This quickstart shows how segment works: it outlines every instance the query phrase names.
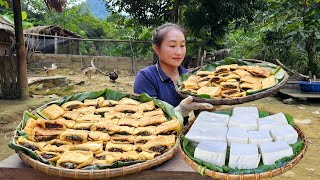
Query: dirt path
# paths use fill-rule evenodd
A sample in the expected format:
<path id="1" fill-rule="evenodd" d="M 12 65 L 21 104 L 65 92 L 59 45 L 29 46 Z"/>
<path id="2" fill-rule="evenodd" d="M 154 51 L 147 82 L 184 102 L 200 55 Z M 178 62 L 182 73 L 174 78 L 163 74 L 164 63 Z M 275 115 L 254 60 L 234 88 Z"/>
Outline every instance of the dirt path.
<path id="1" fill-rule="evenodd" d="M 134 77 L 129 75 L 126 73 L 122 73 L 116 83 L 111 83 L 109 79 L 99 74 L 96 75 L 90 80 L 84 76 L 81 72 L 70 72 L 67 70 L 60 70 L 59 75 L 67 76 L 71 81 L 69 86 L 57 88 L 47 88 L 45 87 L 39 90 L 35 90 L 35 86 L 31 87 L 31 92 L 39 95 L 35 95 L 28 100 L 23 101 L 15 100 L 0 100 L 0 161 L 13 154 L 15 152 L 8 148 L 7 144 L 11 139 L 12 133 L 22 118 L 22 113 L 26 110 L 33 110 L 43 104 L 59 97 L 55 96 L 51 96 L 45 95 L 55 92 L 59 95 L 64 95 L 78 92 L 89 91 L 98 91 L 107 88 L 132 94 Z M 295 122 L 299 124 L 310 142 L 306 156 L 291 170 L 280 176 L 275 177 L 274 179 L 320 179 L 320 161 L 317 157 L 320 152 L 320 103 L 296 102 L 293 104 L 284 104 L 281 99 L 274 97 L 269 97 L 249 103 L 240 106 L 252 105 L 256 106 L 261 110 L 272 112 L 283 112 L 291 114 L 295 118 Z M 44 75 L 43 72 L 34 70 L 32 75 L 28 76 L 35 76 Z M 232 106 L 224 106 L 221 108 L 228 108 Z"/>

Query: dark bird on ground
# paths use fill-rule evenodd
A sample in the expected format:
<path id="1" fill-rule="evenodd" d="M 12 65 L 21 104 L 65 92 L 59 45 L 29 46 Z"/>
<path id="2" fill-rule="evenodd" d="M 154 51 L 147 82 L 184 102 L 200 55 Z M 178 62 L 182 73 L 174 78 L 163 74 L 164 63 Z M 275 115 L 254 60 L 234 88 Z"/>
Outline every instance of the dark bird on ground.
<path id="1" fill-rule="evenodd" d="M 108 75 L 110 79 L 110 81 L 114 83 L 116 80 L 117 79 L 118 79 L 117 69 L 114 69 L 114 71 L 110 72 Z"/>
<path id="2" fill-rule="evenodd" d="M 43 68 L 45 71 L 47 75 L 51 75 L 54 74 L 54 73 L 57 69 L 58 68 L 56 64 L 54 63 L 50 66 L 52 67 L 46 67 L 44 66 Z"/>
<path id="3" fill-rule="evenodd" d="M 90 79 L 91 79 L 91 75 L 92 77 L 93 73 L 94 75 L 97 69 L 94 64 L 95 59 L 94 59 L 92 60 L 91 61 L 91 67 L 88 67 L 82 70 L 85 75 Z"/>
<path id="4" fill-rule="evenodd" d="M 111 72 L 110 73 L 106 72 L 105 73 L 103 72 L 98 68 L 96 69 L 102 74 L 106 76 L 109 76 L 111 82 L 115 83 L 116 79 L 118 79 L 117 68 L 115 69 Z"/>

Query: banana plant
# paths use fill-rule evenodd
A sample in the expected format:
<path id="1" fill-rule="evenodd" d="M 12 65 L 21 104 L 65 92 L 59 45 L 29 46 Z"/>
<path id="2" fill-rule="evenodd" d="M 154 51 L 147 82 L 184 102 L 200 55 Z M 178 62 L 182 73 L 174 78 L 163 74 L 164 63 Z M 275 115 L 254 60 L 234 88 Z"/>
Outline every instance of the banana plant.
<path id="1" fill-rule="evenodd" d="M 23 29 L 26 29 L 34 26 L 33 25 L 31 22 L 26 21 L 27 17 L 27 13 L 24 11 L 22 11 L 22 23 Z M 14 24 L 14 15 L 11 13 L 7 13 L 9 14 L 0 15 L 1 16 L 6 20 L 12 24 Z M 0 0 L 0 3 L 1 5 L 1 1 L 3 0 Z"/>

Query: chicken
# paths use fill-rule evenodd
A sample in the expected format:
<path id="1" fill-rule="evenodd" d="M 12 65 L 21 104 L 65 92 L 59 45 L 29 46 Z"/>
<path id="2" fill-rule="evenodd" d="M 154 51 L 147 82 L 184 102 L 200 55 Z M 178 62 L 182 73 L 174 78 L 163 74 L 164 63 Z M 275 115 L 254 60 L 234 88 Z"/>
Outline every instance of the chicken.
<path id="1" fill-rule="evenodd" d="M 88 67 L 82 70 L 85 75 L 90 79 L 91 79 L 91 75 L 92 77 L 93 73 L 94 75 L 97 69 L 94 64 L 95 59 L 94 59 L 92 60 L 91 61 L 91 67 Z"/>
<path id="2" fill-rule="evenodd" d="M 51 75 L 54 74 L 54 73 L 57 69 L 58 68 L 56 64 L 54 63 L 50 66 L 52 67 L 44 67 L 46 66 L 43 67 L 47 75 Z"/>
<path id="3" fill-rule="evenodd" d="M 115 83 L 115 80 L 118 78 L 117 69 L 114 69 L 114 71 L 110 72 L 108 75 L 110 79 L 111 82 Z"/>
<path id="4" fill-rule="evenodd" d="M 96 68 L 100 73 L 106 76 L 109 76 L 111 82 L 115 83 L 115 81 L 118 77 L 117 70 L 117 68 L 115 69 L 111 72 L 110 73 L 106 72 L 105 73 L 98 68 Z"/>

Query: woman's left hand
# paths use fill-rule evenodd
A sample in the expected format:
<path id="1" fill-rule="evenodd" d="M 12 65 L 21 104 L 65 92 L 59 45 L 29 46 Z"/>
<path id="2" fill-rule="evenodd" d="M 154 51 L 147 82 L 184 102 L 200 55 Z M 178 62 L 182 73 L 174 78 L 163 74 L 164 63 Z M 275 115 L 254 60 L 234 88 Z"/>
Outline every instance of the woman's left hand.
<path id="1" fill-rule="evenodd" d="M 175 110 L 181 112 L 181 113 L 183 116 L 184 117 L 188 116 L 189 113 L 194 110 L 208 110 L 213 111 L 219 107 L 220 106 L 214 106 L 208 103 L 203 103 L 193 102 L 193 97 L 191 96 L 186 97 L 188 98 L 183 99 L 177 107 L 175 107 Z"/>

